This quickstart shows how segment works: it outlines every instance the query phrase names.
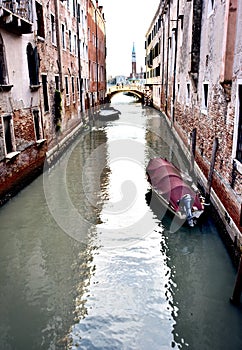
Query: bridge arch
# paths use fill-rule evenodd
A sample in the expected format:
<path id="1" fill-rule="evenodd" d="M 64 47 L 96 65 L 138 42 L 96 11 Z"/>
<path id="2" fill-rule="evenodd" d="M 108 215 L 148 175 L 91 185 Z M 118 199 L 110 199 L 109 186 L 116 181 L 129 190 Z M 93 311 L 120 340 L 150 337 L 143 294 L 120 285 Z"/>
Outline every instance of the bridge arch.
<path id="1" fill-rule="evenodd" d="M 141 103 L 144 99 L 145 94 L 145 90 L 144 92 L 141 86 L 126 85 L 128 86 L 117 86 L 109 88 L 107 93 L 107 97 L 108 101 L 111 101 L 112 97 L 117 94 L 127 92 L 137 97 Z"/>

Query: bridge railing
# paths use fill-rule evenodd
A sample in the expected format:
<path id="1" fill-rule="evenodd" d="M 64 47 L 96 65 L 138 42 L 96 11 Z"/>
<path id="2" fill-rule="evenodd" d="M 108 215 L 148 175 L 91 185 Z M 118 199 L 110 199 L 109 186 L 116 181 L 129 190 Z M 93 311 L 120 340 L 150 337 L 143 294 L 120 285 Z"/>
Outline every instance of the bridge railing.
<path id="1" fill-rule="evenodd" d="M 113 86 L 109 86 L 107 90 L 108 94 L 109 93 L 116 91 L 122 91 L 133 90 L 140 91 L 144 92 L 144 85 L 138 84 L 120 84 Z"/>

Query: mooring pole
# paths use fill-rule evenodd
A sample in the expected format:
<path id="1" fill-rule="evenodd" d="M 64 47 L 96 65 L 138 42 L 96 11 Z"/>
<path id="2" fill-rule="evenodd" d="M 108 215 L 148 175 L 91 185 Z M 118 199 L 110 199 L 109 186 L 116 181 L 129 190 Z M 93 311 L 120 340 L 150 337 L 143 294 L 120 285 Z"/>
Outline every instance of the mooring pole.
<path id="1" fill-rule="evenodd" d="M 218 139 L 217 136 L 214 140 L 213 144 L 212 155 L 210 166 L 210 167 L 207 184 L 206 195 L 206 201 L 210 200 L 210 195 L 212 183 L 214 168 L 216 159 L 216 155 L 218 148 Z"/>
<path id="2" fill-rule="evenodd" d="M 230 299 L 231 303 L 235 304 L 233 305 L 238 305 L 240 304 L 240 300 L 242 289 L 242 256 L 241 254 L 239 265 L 237 276 L 233 293 L 232 297 Z"/>
<path id="3" fill-rule="evenodd" d="M 191 157 L 191 169 L 189 169 L 193 172 L 192 173 L 194 172 L 194 162 L 196 154 L 196 138 L 197 130 L 195 127 L 192 131 L 191 138 L 191 147 L 190 151 Z"/>

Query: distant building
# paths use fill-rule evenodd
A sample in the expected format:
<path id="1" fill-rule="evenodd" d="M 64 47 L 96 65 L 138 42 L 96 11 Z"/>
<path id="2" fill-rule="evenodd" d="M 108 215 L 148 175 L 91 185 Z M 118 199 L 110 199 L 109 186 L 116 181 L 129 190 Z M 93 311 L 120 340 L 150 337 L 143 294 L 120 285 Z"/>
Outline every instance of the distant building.
<path id="1" fill-rule="evenodd" d="M 137 75 L 136 70 L 136 55 L 134 43 L 133 42 L 132 57 L 132 71 L 131 76 L 132 78 L 136 78 L 136 73 Z"/>
<path id="2" fill-rule="evenodd" d="M 135 45 L 133 42 L 132 55 L 132 72 L 131 72 L 128 80 L 130 81 L 137 82 L 143 82 L 144 76 L 143 69 L 141 66 L 141 70 L 138 74 L 136 68 L 136 56 Z"/>

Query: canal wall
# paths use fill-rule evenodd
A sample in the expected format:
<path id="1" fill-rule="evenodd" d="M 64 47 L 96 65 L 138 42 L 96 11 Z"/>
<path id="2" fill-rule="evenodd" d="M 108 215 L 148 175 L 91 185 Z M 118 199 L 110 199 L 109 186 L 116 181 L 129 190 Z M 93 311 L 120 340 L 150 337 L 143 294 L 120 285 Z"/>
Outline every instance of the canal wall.
<path id="1" fill-rule="evenodd" d="M 232 259 L 236 265 L 239 263 L 239 259 L 241 255 L 242 249 L 242 234 L 232 217 L 229 214 L 226 208 L 215 191 L 222 191 L 222 188 L 218 187 L 212 187 L 210 193 L 209 199 L 210 205 L 209 207 L 205 208 L 211 214 L 214 219 L 219 231 L 221 237 L 227 248 L 230 255 Z M 171 129 L 172 133 L 183 152 L 185 157 L 192 162 L 192 156 L 191 151 L 188 146 L 189 146 L 189 142 L 184 142 L 184 141 L 176 127 L 173 124 L 170 119 L 158 106 L 154 106 L 156 109 L 161 111 L 168 124 Z M 194 162 L 194 166 L 193 170 L 197 178 L 198 184 L 205 197 L 206 193 L 208 184 L 208 180 L 203 171 L 199 166 L 198 162 Z M 231 196 L 232 198 L 228 198 L 228 201 L 233 202 L 233 194 Z M 206 216 L 206 210 L 205 213 Z"/>

